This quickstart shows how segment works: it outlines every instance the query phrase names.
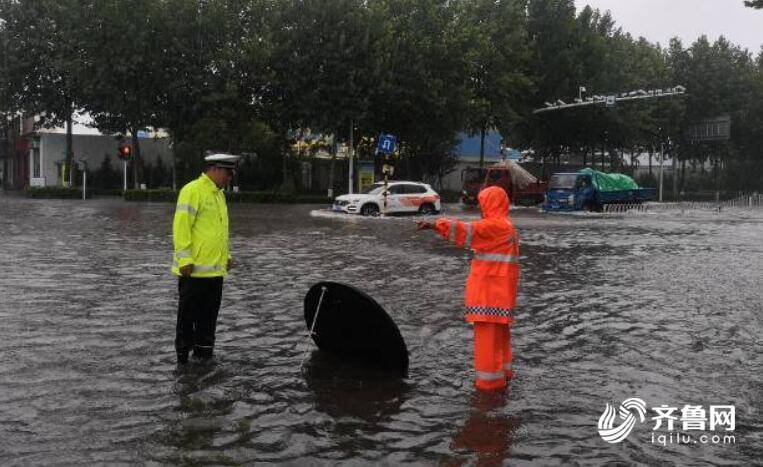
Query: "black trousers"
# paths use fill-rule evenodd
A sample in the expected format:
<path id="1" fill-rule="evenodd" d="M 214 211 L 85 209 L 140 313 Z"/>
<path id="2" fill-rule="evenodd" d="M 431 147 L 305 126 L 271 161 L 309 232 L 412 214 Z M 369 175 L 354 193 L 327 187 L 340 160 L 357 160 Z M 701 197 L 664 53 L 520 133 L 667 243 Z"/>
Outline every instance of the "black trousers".
<path id="1" fill-rule="evenodd" d="M 216 323 L 221 302 L 223 282 L 223 277 L 204 278 L 180 277 L 178 285 L 179 289 L 179 297 L 175 347 L 179 357 L 187 356 L 192 349 L 194 356 L 208 358 L 212 356 L 215 340 Z"/>

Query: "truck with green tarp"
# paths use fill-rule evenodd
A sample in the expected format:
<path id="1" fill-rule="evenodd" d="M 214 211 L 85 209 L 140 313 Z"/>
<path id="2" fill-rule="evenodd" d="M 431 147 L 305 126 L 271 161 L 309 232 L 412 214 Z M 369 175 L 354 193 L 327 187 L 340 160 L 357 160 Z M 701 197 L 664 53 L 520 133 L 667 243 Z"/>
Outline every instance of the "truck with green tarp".
<path id="1" fill-rule="evenodd" d="M 638 204 L 656 198 L 656 188 L 640 188 L 632 178 L 623 174 L 601 172 L 588 168 L 572 173 L 556 173 L 551 177 L 542 208 L 547 211 L 574 211 L 578 210 L 601 211 L 605 204 Z"/>

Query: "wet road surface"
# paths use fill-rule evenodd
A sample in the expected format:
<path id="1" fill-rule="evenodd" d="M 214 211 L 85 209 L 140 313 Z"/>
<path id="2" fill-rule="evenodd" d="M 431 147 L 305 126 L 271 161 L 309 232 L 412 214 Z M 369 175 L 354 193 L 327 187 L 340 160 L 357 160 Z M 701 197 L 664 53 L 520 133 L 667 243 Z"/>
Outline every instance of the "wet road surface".
<path id="1" fill-rule="evenodd" d="M 316 211 L 321 206 L 231 205 L 231 244 L 239 266 L 225 282 L 215 361 L 176 367 L 173 346 L 177 286 L 170 273 L 172 205 L 128 203 L 119 200 L 67 201 L 0 197 L 0 464 L 162 463 L 427 464 L 596 465 L 622 462 L 670 465 L 750 465 L 763 458 L 761 408 L 763 397 L 763 335 L 763 212 L 562 216 L 521 209 L 511 212 L 522 237 L 522 277 L 513 337 L 515 377 L 503 395 L 484 396 L 473 390 L 470 328 L 462 319 L 461 301 L 470 253 L 451 247 L 430 232 L 415 232 L 415 218 L 357 218 Z M 409 348 L 411 363 L 407 380 L 385 377 L 312 350 L 301 373 L 299 367 L 307 341 L 301 301 L 311 285 L 324 279 L 352 284 L 373 296 L 396 321 Z M 638 424 L 625 442 L 609 445 L 597 435 L 597 422 L 606 407 L 632 397 L 642 398 L 648 406 L 735 405 L 736 421 L 734 444 L 653 445 L 653 420 Z M 475 218 L 456 206 L 446 206 L 447 214 Z"/>

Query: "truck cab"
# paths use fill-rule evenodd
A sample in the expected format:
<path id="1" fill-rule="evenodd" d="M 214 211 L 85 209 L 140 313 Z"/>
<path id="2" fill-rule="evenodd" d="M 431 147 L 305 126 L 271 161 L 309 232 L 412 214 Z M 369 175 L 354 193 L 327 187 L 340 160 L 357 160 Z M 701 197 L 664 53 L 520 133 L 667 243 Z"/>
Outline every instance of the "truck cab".
<path id="1" fill-rule="evenodd" d="M 575 173 L 557 173 L 552 176 L 550 180 L 543 207 L 544 210 L 568 211 L 579 210 L 584 210 L 597 211 L 601 208 L 598 203 L 591 176 L 587 174 Z"/>
<path id="2" fill-rule="evenodd" d="M 463 170 L 461 174 L 462 186 L 461 201 L 466 205 L 477 205 L 477 195 L 482 188 L 487 171 L 485 168 L 468 168 Z"/>
<path id="3" fill-rule="evenodd" d="M 527 174 L 521 186 L 515 186 L 512 180 L 512 173 L 507 163 L 498 163 L 483 169 L 473 168 L 465 169 L 462 173 L 463 190 L 461 198 L 464 205 L 476 205 L 478 195 L 481 190 L 491 186 L 498 186 L 504 189 L 514 205 L 523 205 L 530 206 L 537 205 L 543 202 L 543 197 L 548 185 L 520 168 L 514 170 L 518 170 Z"/>
<path id="4" fill-rule="evenodd" d="M 640 204 L 655 198 L 656 190 L 652 188 L 640 188 L 631 177 L 623 174 L 598 172 L 592 169 L 583 169 L 576 173 L 557 173 L 552 176 L 543 206 L 545 211 L 572 211 L 576 210 L 601 211 L 604 205 L 613 204 Z"/>

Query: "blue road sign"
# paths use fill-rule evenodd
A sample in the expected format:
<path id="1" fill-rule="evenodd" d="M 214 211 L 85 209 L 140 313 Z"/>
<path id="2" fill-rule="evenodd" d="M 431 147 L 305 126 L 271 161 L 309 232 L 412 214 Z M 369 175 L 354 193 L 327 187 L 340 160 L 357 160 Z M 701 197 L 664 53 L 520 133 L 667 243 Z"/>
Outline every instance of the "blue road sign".
<path id="1" fill-rule="evenodd" d="M 379 138 L 377 149 L 377 151 L 381 153 L 390 154 L 394 152 L 396 144 L 396 140 L 395 136 L 387 134 L 381 134 Z"/>

